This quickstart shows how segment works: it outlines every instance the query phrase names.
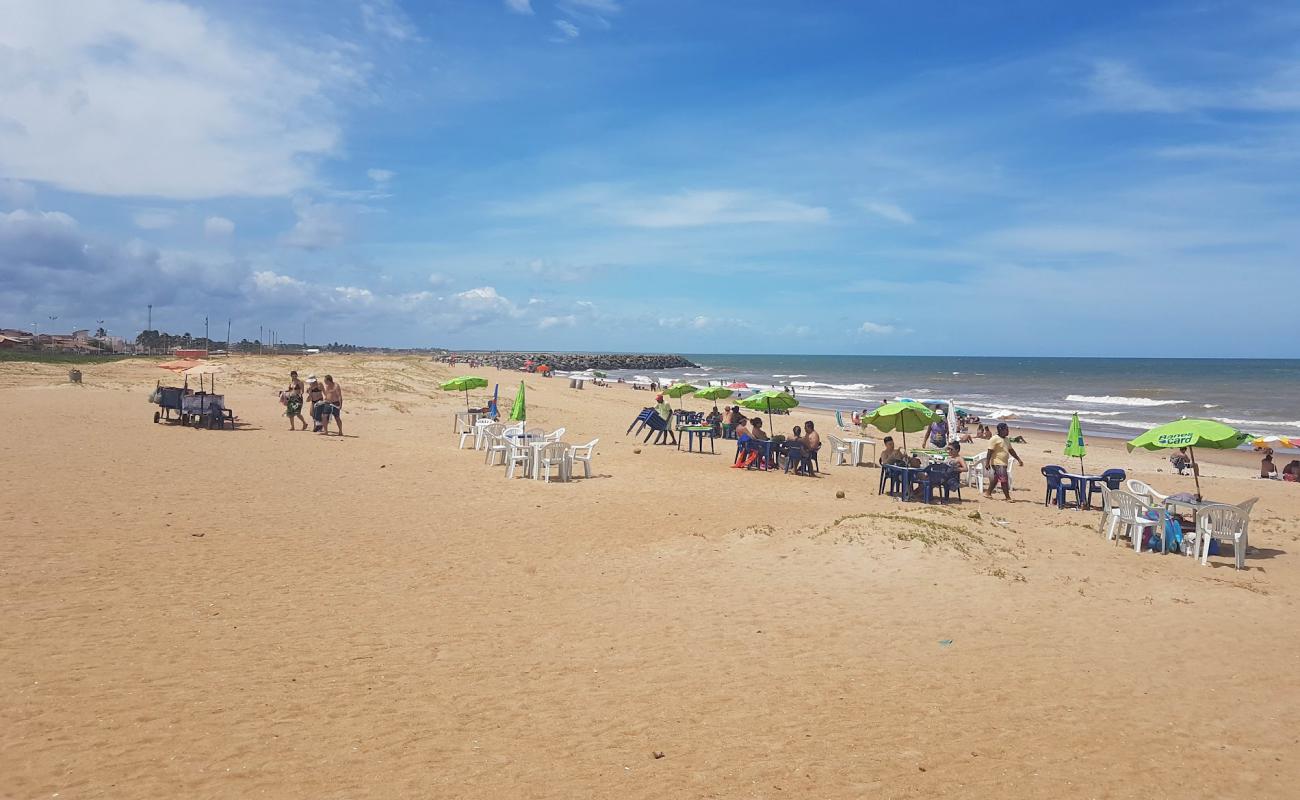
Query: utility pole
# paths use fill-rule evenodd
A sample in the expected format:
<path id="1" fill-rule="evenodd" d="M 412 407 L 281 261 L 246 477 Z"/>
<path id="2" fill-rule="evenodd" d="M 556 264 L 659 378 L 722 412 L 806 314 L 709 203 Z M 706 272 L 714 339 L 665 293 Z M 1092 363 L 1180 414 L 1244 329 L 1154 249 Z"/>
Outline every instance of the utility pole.
<path id="1" fill-rule="evenodd" d="M 205 348 L 210 348 L 209 327 L 209 320 L 207 316 L 205 316 L 205 334 L 204 338 L 205 342 Z"/>
<path id="2" fill-rule="evenodd" d="M 147 330 L 152 330 L 152 304 L 148 304 L 147 306 L 148 312 L 147 321 Z"/>
<path id="3" fill-rule="evenodd" d="M 263 333 L 263 326 L 259 324 L 258 346 L 259 344 L 259 355 L 264 354 Z"/>
<path id="4" fill-rule="evenodd" d="M 228 317 L 227 336 L 225 349 L 228 356 L 230 351 L 230 339 L 231 321 Z"/>
<path id="5" fill-rule="evenodd" d="M 302 327 L 302 334 L 303 350 L 307 349 L 306 327 L 306 323 L 304 320 Z"/>

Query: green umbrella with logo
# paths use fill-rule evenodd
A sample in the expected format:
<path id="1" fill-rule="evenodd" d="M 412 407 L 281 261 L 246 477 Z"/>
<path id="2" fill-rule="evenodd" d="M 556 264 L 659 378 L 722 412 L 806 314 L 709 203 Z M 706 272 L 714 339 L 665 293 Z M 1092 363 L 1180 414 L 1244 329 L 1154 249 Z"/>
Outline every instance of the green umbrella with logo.
<path id="1" fill-rule="evenodd" d="M 1064 455 L 1068 457 L 1077 457 L 1080 461 L 1080 473 L 1084 475 L 1084 464 L 1083 460 L 1086 453 L 1079 417 L 1077 411 L 1073 416 L 1067 434 Z"/>
<path id="2" fill-rule="evenodd" d="M 792 396 L 782 391 L 772 390 L 767 390 L 758 392 L 743 400 L 738 404 L 749 409 L 759 411 L 766 411 L 769 418 L 769 429 L 772 425 L 771 414 L 773 409 L 780 410 L 788 410 L 798 406 L 800 402 Z"/>
<path id="3" fill-rule="evenodd" d="M 715 401 L 721 399 L 729 397 L 733 394 L 733 390 L 720 386 L 710 386 L 695 392 L 694 395 L 698 398 Z"/>
<path id="4" fill-rule="evenodd" d="M 1250 441 L 1254 436 L 1213 420 L 1185 418 L 1153 428 L 1126 443 L 1127 450 L 1142 449 L 1151 450 L 1187 448 L 1196 485 L 1198 500 L 1201 495 L 1199 483 L 1199 470 L 1195 462 L 1194 448 L 1199 447 L 1214 449 L 1233 449 Z"/>
<path id="5" fill-rule="evenodd" d="M 482 388 L 486 388 L 489 383 L 485 378 L 474 376 L 462 376 L 440 384 L 440 389 L 451 391 L 461 391 L 465 392 L 466 402 L 468 406 L 468 391 L 471 389 Z"/>
<path id="6" fill-rule="evenodd" d="M 676 383 L 664 390 L 664 394 L 668 396 L 679 400 L 679 409 L 682 405 L 680 401 L 685 395 L 693 393 L 697 391 L 697 387 L 693 386 L 688 383 Z"/>
<path id="7" fill-rule="evenodd" d="M 906 450 L 906 432 L 920 432 L 928 427 L 936 415 L 931 409 L 918 402 L 910 400 L 902 400 L 883 404 L 861 420 L 863 425 L 873 425 L 883 432 L 900 431 L 903 435 L 903 449 Z"/>

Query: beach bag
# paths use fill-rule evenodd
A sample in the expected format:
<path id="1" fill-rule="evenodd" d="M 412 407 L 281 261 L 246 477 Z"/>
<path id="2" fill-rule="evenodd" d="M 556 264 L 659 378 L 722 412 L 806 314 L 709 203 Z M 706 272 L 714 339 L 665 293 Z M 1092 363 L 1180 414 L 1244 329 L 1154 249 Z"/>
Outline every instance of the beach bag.
<path id="1" fill-rule="evenodd" d="M 1169 517 L 1166 522 L 1165 531 L 1165 538 L 1166 546 L 1169 552 L 1178 553 L 1182 552 L 1183 548 L 1183 533 L 1180 522 L 1173 517 Z"/>
<path id="2" fill-rule="evenodd" d="M 161 392 L 160 388 L 155 388 L 149 396 L 149 403 L 153 404 L 157 404 L 161 402 Z"/>
<path id="3" fill-rule="evenodd" d="M 1159 532 L 1153 528 L 1146 532 L 1144 544 L 1147 549 L 1154 552 L 1163 550 L 1163 541 Z"/>

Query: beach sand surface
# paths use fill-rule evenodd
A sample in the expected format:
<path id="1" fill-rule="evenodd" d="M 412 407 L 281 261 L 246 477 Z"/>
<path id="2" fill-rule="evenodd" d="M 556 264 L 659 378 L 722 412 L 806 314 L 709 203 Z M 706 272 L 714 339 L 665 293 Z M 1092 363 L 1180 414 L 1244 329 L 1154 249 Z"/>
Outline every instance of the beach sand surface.
<path id="1" fill-rule="evenodd" d="M 1293 797 L 1300 778 L 1300 638 L 1296 634 L 1300 486 L 1253 479 L 1250 453 L 1202 453 L 1206 496 L 1234 503 L 1256 495 L 1248 569 L 1134 551 L 1097 535 L 1098 514 L 1043 508 L 1040 465 L 1059 462 L 1063 436 L 1027 431 L 1013 504 L 965 493 L 964 503 L 926 507 L 877 496 L 877 469 L 834 467 L 818 479 L 728 469 L 735 445 L 719 441 L 716 456 L 642 444 L 623 432 L 651 395 L 620 386 L 573 391 L 564 380 L 526 376 L 530 425 L 565 428 L 571 444 L 599 438 L 593 478 L 560 484 L 507 479 L 451 433 L 462 394 L 437 391 L 438 382 L 467 371 L 409 356 L 233 357 L 217 383 L 242 424 L 220 433 L 154 423 L 146 395 L 165 374 L 146 359 L 83 367 L 84 385 L 67 384 L 65 367 L 0 363 L 1 456 L 6 484 L 0 494 L 0 796 L 17 798 L 472 797 L 552 798 Z M 336 376 L 346 391 L 344 437 L 290 431 L 275 396 L 291 368 Z M 1117 442 L 1090 440 L 1089 470 L 1121 466 L 1165 493 L 1192 488 L 1158 453 L 1126 453 Z M 521 375 L 472 369 L 513 395 Z M 832 433 L 829 415 L 777 417 L 778 433 L 811 416 Z"/>

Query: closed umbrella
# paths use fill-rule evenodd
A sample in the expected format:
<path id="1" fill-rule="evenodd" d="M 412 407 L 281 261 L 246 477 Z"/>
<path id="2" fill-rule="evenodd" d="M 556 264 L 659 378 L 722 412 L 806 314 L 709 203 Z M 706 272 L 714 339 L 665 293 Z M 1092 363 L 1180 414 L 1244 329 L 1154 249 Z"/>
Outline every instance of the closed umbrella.
<path id="1" fill-rule="evenodd" d="M 672 398 L 679 399 L 679 409 L 682 405 L 681 400 L 686 394 L 690 394 L 697 391 L 698 388 L 688 383 L 676 383 L 664 390 L 665 394 Z"/>
<path id="2" fill-rule="evenodd" d="M 1077 411 L 1073 416 L 1068 430 L 1065 444 L 1064 455 L 1068 457 L 1077 457 L 1080 461 L 1080 473 L 1084 475 L 1084 457 L 1086 453 L 1079 417 Z"/>
<path id="3" fill-rule="evenodd" d="M 1216 449 L 1233 449 L 1251 440 L 1253 436 L 1214 420 L 1200 419 L 1181 419 L 1151 429 L 1126 443 L 1128 451 L 1139 448 L 1150 450 L 1187 448 L 1192 466 L 1198 501 L 1201 496 L 1199 481 L 1199 470 L 1195 462 L 1194 447 Z"/>
<path id="4" fill-rule="evenodd" d="M 521 379 L 519 390 L 514 400 L 509 417 L 509 421 L 526 422 L 526 413 L 525 384 Z"/>
<path id="5" fill-rule="evenodd" d="M 740 405 L 751 410 L 766 411 L 769 418 L 769 428 L 772 427 L 771 413 L 773 409 L 782 410 L 788 410 L 798 406 L 800 402 L 785 392 L 774 390 L 766 390 L 755 394 L 750 397 L 740 401 Z"/>
<path id="6" fill-rule="evenodd" d="M 904 400 L 887 403 L 880 406 L 863 419 L 863 425 L 872 425 L 884 432 L 899 430 L 903 435 L 903 449 L 906 450 L 906 440 L 905 436 L 907 432 L 919 432 L 927 428 L 935 416 L 934 412 L 922 404 L 912 400 Z"/>
<path id="7" fill-rule="evenodd" d="M 489 382 L 484 378 L 475 376 L 462 376 L 440 384 L 441 389 L 449 391 L 463 391 L 465 394 L 466 403 L 468 407 L 468 391 L 471 389 L 482 388 L 486 388 Z"/>

